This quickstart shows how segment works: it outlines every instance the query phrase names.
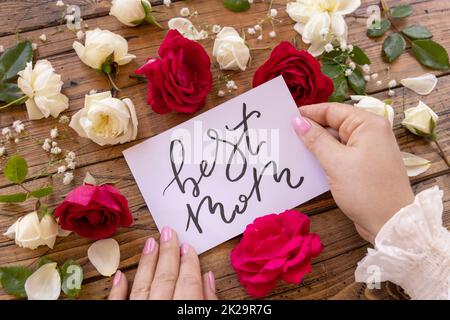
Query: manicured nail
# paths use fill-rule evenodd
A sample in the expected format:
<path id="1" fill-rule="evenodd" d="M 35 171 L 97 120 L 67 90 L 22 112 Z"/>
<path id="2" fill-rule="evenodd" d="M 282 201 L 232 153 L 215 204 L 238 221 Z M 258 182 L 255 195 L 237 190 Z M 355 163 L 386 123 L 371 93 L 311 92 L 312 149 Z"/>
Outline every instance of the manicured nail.
<path id="1" fill-rule="evenodd" d="M 114 277 L 113 282 L 113 287 L 117 286 L 120 282 L 122 275 L 122 274 L 120 270 L 117 270 Z"/>
<path id="2" fill-rule="evenodd" d="M 189 250 L 190 247 L 189 244 L 185 243 L 183 243 L 181 247 L 181 255 L 183 256 L 187 254 Z"/>
<path id="3" fill-rule="evenodd" d="M 169 227 L 165 227 L 162 229 L 161 236 L 161 240 L 162 242 L 166 242 L 170 240 L 172 237 L 172 229 Z"/>
<path id="4" fill-rule="evenodd" d="M 296 117 L 292 122 L 292 124 L 295 130 L 299 135 L 303 136 L 308 133 L 308 132 L 311 128 L 311 124 L 308 120 L 303 117 Z"/>
<path id="5" fill-rule="evenodd" d="M 154 251 L 155 245 L 156 243 L 154 238 L 150 238 L 146 241 L 143 252 L 146 256 L 147 255 Z"/>
<path id="6" fill-rule="evenodd" d="M 211 271 L 207 273 L 209 274 L 208 275 L 209 285 L 212 292 L 215 292 L 216 290 L 215 277 L 212 271 Z"/>

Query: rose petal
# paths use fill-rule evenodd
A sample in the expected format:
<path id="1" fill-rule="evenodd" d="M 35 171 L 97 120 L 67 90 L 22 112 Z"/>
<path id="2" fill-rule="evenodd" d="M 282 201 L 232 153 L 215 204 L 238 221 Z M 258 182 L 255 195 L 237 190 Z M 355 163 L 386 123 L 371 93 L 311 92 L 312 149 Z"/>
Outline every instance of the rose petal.
<path id="1" fill-rule="evenodd" d="M 25 290 L 27 294 L 28 300 L 58 300 L 61 290 L 61 280 L 60 275 L 57 269 L 57 263 L 49 263 L 44 265 L 37 270 L 26 280 L 25 285 Z"/>
<path id="2" fill-rule="evenodd" d="M 40 232 L 41 237 L 43 241 L 49 248 L 53 249 L 54 244 L 56 240 L 56 238 L 58 234 L 58 225 L 53 217 L 47 214 L 41 219 L 41 220 L 39 224 Z"/>
<path id="3" fill-rule="evenodd" d="M 423 158 L 417 156 L 413 154 L 404 152 L 401 152 L 402 158 L 407 171 L 408 176 L 410 177 L 414 177 L 419 175 L 427 171 L 431 166 L 431 162 Z"/>
<path id="4" fill-rule="evenodd" d="M 83 181 L 83 184 L 97 185 L 96 179 L 89 173 L 91 172 L 87 172 Z"/>
<path id="5" fill-rule="evenodd" d="M 431 93 L 433 91 L 437 84 L 438 80 L 436 76 L 433 74 L 427 73 L 420 76 L 413 78 L 406 78 L 400 81 L 402 85 L 417 93 L 418 94 L 423 95 L 427 95 Z"/>
<path id="6" fill-rule="evenodd" d="M 88 257 L 90 261 L 101 275 L 108 277 L 112 275 L 117 271 L 120 261 L 120 250 L 119 245 L 117 241 L 113 239 L 105 239 L 94 242 L 89 248 L 88 251 Z"/>

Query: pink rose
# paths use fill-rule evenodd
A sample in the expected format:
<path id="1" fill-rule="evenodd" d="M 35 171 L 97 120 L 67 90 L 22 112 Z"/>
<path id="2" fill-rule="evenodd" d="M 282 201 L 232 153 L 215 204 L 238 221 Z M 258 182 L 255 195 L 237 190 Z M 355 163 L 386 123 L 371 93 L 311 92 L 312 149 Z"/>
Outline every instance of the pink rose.
<path id="1" fill-rule="evenodd" d="M 310 232 L 308 216 L 292 209 L 279 214 L 272 214 L 255 219 L 253 223 L 247 226 L 241 241 L 231 252 L 231 263 L 240 281 L 247 293 L 255 297 L 263 297 L 274 289 L 279 279 L 287 283 L 301 283 L 303 278 L 311 269 L 311 258 L 319 255 L 324 247 L 318 235 Z"/>

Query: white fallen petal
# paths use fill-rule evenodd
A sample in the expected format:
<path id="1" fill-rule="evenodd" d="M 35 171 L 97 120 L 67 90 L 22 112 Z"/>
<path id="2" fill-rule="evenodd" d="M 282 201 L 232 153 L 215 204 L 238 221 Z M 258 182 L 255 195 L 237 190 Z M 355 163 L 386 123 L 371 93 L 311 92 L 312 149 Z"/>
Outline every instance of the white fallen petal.
<path id="1" fill-rule="evenodd" d="M 30 300 L 56 300 L 59 298 L 61 290 L 61 280 L 60 275 L 57 268 L 57 263 L 49 263 L 44 265 L 37 270 L 26 280 L 25 285 L 25 290 L 29 301 Z"/>
<path id="2" fill-rule="evenodd" d="M 178 18 L 173 18 L 168 21 L 168 25 L 169 29 L 174 30 L 176 30 L 185 37 L 191 40 L 199 40 L 203 39 L 203 37 L 200 32 L 196 29 L 190 20 L 185 18 L 177 17 Z"/>
<path id="3" fill-rule="evenodd" d="M 423 95 L 427 95 L 431 93 L 434 89 L 436 86 L 438 81 L 437 77 L 433 74 L 428 73 L 414 78 L 407 78 L 400 81 L 402 85 L 417 93 L 418 94 Z"/>
<path id="4" fill-rule="evenodd" d="M 419 175 L 425 172 L 431 167 L 431 163 L 427 160 L 410 153 L 402 152 L 401 151 L 402 158 L 405 166 L 407 170 L 407 173 L 409 177 L 414 177 Z"/>
<path id="5" fill-rule="evenodd" d="M 88 257 L 90 261 L 101 275 L 109 277 L 114 274 L 117 270 L 119 265 L 120 259 L 120 250 L 119 245 L 117 241 L 113 239 L 105 239 L 94 242 L 89 248 L 88 251 Z"/>
<path id="6" fill-rule="evenodd" d="M 89 173 L 91 172 L 87 172 L 84 179 L 83 184 L 97 185 L 96 179 Z"/>

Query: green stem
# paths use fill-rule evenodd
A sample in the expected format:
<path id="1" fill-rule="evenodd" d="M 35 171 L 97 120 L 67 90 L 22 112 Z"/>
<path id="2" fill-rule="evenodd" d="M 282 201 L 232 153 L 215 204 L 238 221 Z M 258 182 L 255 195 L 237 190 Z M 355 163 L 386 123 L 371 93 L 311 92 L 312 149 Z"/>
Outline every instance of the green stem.
<path id="1" fill-rule="evenodd" d="M 107 76 L 107 80 L 108 79 L 110 83 L 113 88 L 113 90 L 119 92 L 120 90 L 115 83 L 111 75 L 111 73 L 103 73 Z"/>
<path id="2" fill-rule="evenodd" d="M 443 149 L 438 141 L 437 137 L 436 139 L 432 140 L 436 145 L 439 151 L 440 155 L 443 159 L 447 166 L 450 168 L 450 163 Z"/>
<path id="3" fill-rule="evenodd" d="M 257 48 L 248 48 L 252 51 L 263 50 L 269 50 L 273 48 L 269 47 L 259 47 Z"/>
<path id="4" fill-rule="evenodd" d="M 25 95 L 5 105 L 0 107 L 0 110 L 4 109 L 12 105 L 16 104 L 20 104 L 26 102 L 28 100 L 28 96 Z"/>

